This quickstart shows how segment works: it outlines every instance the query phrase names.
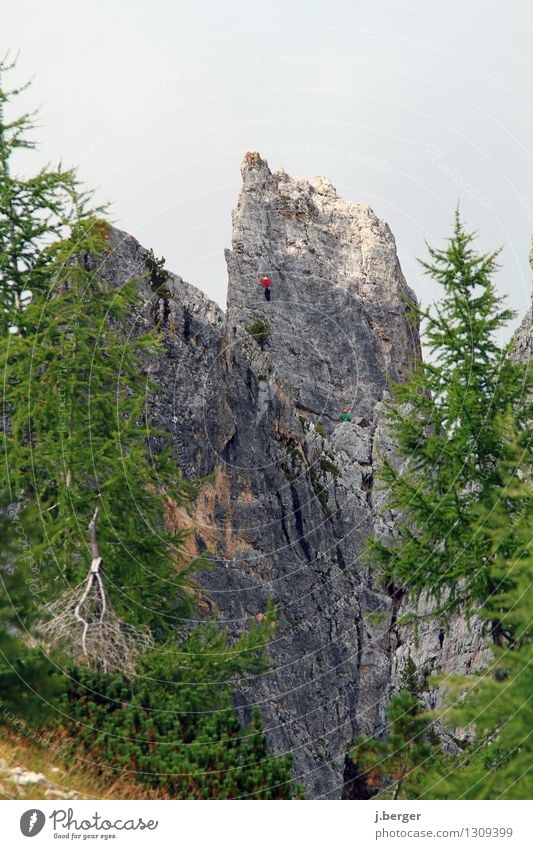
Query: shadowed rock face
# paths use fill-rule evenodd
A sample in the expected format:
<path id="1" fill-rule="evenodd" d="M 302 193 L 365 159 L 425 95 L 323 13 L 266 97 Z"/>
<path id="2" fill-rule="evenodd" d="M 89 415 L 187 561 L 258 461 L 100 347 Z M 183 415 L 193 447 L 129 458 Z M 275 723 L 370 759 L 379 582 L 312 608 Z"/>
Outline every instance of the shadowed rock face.
<path id="1" fill-rule="evenodd" d="M 140 277 L 142 302 L 129 330 L 136 332 L 155 323 L 164 333 L 165 351 L 151 360 L 147 369 L 157 388 L 150 398 L 150 414 L 170 435 L 176 459 L 188 479 L 211 475 L 198 500 L 190 541 L 200 550 L 210 550 L 214 569 L 201 577 L 207 601 L 235 635 L 263 613 L 269 596 L 279 605 L 279 627 L 269 649 L 272 664 L 268 674 L 239 684 L 235 702 L 245 717 L 253 705 L 260 705 L 270 745 L 278 752 L 294 752 L 294 777 L 305 785 L 307 798 L 341 798 L 346 755 L 356 734 L 381 732 L 389 693 L 410 653 L 416 652 L 416 663 L 458 671 L 483 662 L 482 640 L 458 619 L 441 648 L 436 627 L 427 626 L 415 651 L 410 630 L 396 628 L 399 599 L 391 598 L 360 557 L 365 540 L 373 530 L 391 531 L 393 521 L 376 517 L 381 496 L 372 491 L 377 449 L 389 453 L 393 450 L 379 423 L 381 404 L 389 377 L 401 378 L 419 353 L 418 333 L 409 318 L 413 296 L 402 275 L 390 229 L 366 206 L 343 201 L 325 179 L 292 179 L 283 172 L 271 173 L 266 162 L 256 153 L 246 155 L 242 168 L 243 186 L 233 217 L 232 249 L 226 252 L 229 279 L 227 315 L 178 276 L 170 274 L 157 295 L 147 265 L 148 253 L 130 236 L 111 229 L 110 252 L 101 272 L 113 287 L 134 276 Z M 260 343 L 246 330 L 259 320 L 269 323 L 269 337 Z M 272 277 L 271 302 L 265 301 L 258 274 Z M 338 422 L 342 407 L 349 406 L 352 422 Z"/>

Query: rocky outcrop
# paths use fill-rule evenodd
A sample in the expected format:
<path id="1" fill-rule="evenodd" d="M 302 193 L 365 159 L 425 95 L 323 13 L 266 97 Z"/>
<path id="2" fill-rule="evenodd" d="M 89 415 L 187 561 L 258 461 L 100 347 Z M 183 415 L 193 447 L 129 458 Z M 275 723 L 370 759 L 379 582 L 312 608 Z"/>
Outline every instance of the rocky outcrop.
<path id="1" fill-rule="evenodd" d="M 389 379 L 401 379 L 420 353 L 418 331 L 412 320 L 413 295 L 403 277 L 391 231 L 367 206 L 342 200 L 326 179 L 308 181 L 270 170 L 258 153 L 245 156 L 242 168 L 243 185 L 234 213 L 232 247 L 226 253 L 229 285 L 226 315 L 177 275 L 169 274 L 162 280 L 150 254 L 131 237 L 111 229 L 110 252 L 100 272 L 115 287 L 134 276 L 140 279 L 141 301 L 129 332 L 157 325 L 164 335 L 164 352 L 149 362 L 151 416 L 170 436 L 177 461 L 187 479 L 205 478 L 190 535 L 194 550 L 209 550 L 213 568 L 201 577 L 207 605 L 235 635 L 261 616 L 270 597 L 279 605 L 278 630 L 269 647 L 271 667 L 265 675 L 236 683 L 236 704 L 245 717 L 255 704 L 261 708 L 270 745 L 279 752 L 293 751 L 295 778 L 304 784 L 308 798 L 342 798 L 347 755 L 356 733 L 381 733 L 387 700 L 409 655 L 424 668 L 460 671 L 482 664 L 484 648 L 479 634 L 457 619 L 442 645 L 435 623 L 424 626 L 416 649 L 410 630 L 397 628 L 397 616 L 402 600 L 387 592 L 362 556 L 365 541 L 374 530 L 393 531 L 392 517 L 379 517 L 380 495 L 374 488 L 377 454 L 392 450 L 379 418 Z M 271 276 L 271 299 L 267 302 L 257 276 Z M 339 412 L 347 405 L 352 421 L 339 422 Z"/>
<path id="2" fill-rule="evenodd" d="M 20 765 L 14 766 L 4 759 L 0 757 L 0 799 L 16 799 L 20 798 L 33 799 L 65 799 L 72 800 L 81 798 L 76 791 L 67 789 L 59 783 L 50 779 L 41 772 L 26 769 Z M 60 773 L 60 768 L 52 767 L 53 773 Z"/>
<path id="3" fill-rule="evenodd" d="M 273 173 L 257 154 L 247 154 L 242 167 L 243 187 L 233 217 L 232 249 L 228 253 L 228 306 L 223 345 L 228 400 L 234 416 L 235 434 L 221 457 L 234 499 L 231 517 L 221 517 L 238 531 L 237 543 L 223 552 L 228 564 L 209 577 L 211 592 L 225 619 L 243 624 L 262 609 L 269 595 L 280 605 L 280 627 L 271 647 L 272 670 L 243 691 L 243 702 L 260 703 L 271 741 L 278 750 L 293 750 L 296 772 L 312 798 L 341 795 L 345 753 L 359 729 L 370 731 L 382 723 L 390 670 L 390 620 L 393 604 L 386 593 L 375 588 L 368 567 L 361 562 L 362 547 L 374 524 L 372 493 L 378 407 L 390 377 L 400 377 L 419 352 L 418 338 L 409 316 L 413 296 L 403 279 L 390 229 L 367 207 L 342 201 L 328 181 L 292 179 L 283 172 Z M 262 351 L 248 331 L 258 322 L 268 322 L 269 334 Z M 265 273 L 273 279 L 271 301 L 265 300 L 257 277 Z M 384 613 L 382 627 L 368 624 L 366 614 Z M 351 408 L 352 423 L 338 423 L 344 405 Z"/>
<path id="4" fill-rule="evenodd" d="M 268 320 L 273 328 L 267 343 L 271 375 L 281 373 L 291 388 L 293 402 L 305 413 L 325 423 L 336 422 L 344 404 L 355 409 L 360 418 L 373 419 L 376 402 L 381 399 L 388 377 L 400 377 L 418 351 L 418 337 L 408 321 L 409 303 L 415 297 L 406 284 L 397 259 L 395 243 L 389 228 L 367 206 L 342 200 L 329 182 L 320 177 L 310 182 L 290 177 L 283 172 L 271 173 L 266 162 L 256 154 L 247 154 L 242 167 L 243 186 L 233 217 L 232 250 L 226 252 L 229 279 L 226 338 L 229 345 L 255 319 Z M 257 275 L 266 273 L 273 278 L 271 303 L 263 300 Z"/>

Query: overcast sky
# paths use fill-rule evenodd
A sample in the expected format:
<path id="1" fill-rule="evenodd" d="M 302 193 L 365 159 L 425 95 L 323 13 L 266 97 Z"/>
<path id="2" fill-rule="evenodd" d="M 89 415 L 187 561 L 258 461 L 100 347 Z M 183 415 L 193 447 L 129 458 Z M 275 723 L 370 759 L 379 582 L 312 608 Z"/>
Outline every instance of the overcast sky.
<path id="1" fill-rule="evenodd" d="M 498 284 L 521 314 L 529 302 L 531 279 L 528 258 L 533 220 L 533 170 L 531 166 L 533 5 L 530 0 L 388 0 L 232 0 L 209 3 L 191 0 L 1 0 L 0 49 L 21 50 L 16 81 L 34 76 L 34 84 L 24 100 L 24 107 L 40 106 L 39 138 L 43 158 L 78 166 L 81 177 L 97 190 L 98 200 L 110 200 L 114 222 L 167 259 L 167 265 L 224 306 L 227 277 L 222 249 L 230 244 L 231 214 L 240 186 L 239 164 L 246 150 L 259 150 L 271 166 L 299 176 L 327 175 L 345 198 L 369 204 L 393 229 L 406 277 L 424 303 L 436 295 L 412 258 L 425 255 L 424 239 L 439 245 L 449 233 L 457 200 L 470 227 L 479 230 L 481 248 L 505 244 Z"/>

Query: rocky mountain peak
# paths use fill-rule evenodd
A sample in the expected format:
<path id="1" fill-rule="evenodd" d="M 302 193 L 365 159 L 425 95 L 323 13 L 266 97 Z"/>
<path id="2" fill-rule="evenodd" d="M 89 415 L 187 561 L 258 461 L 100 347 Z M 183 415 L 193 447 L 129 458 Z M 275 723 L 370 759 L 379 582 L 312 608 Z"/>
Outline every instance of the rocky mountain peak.
<path id="1" fill-rule="evenodd" d="M 402 294 L 413 300 L 415 295 L 408 288 L 399 267 L 394 239 L 388 225 L 377 217 L 368 205 L 341 199 L 328 178 L 318 176 L 310 180 L 290 176 L 282 170 L 271 173 L 267 161 L 256 152 L 245 154 L 241 168 L 243 186 L 233 217 L 234 227 L 232 245 L 234 253 L 241 253 L 244 238 L 256 251 L 254 255 L 258 263 L 274 265 L 278 254 L 286 254 L 294 259 L 291 269 L 296 275 L 313 273 L 336 287 L 352 288 L 367 299 L 382 303 Z M 256 239 L 249 243 L 250 230 L 256 228 Z"/>
<path id="2" fill-rule="evenodd" d="M 381 398 L 387 377 L 400 377 L 419 352 L 417 333 L 409 322 L 409 303 L 415 300 L 403 277 L 390 228 L 367 206 L 341 199 L 329 181 L 319 176 L 310 181 L 291 177 L 281 170 L 273 173 L 258 153 L 247 153 L 242 164 L 243 186 L 233 216 L 232 249 L 227 251 L 228 279 L 227 339 L 230 344 L 258 320 L 269 323 L 270 332 L 266 346 L 273 371 L 281 372 L 294 389 L 296 402 L 316 415 L 336 420 L 340 408 L 346 404 L 358 407 L 364 415 L 372 417 L 373 406 Z M 271 278 L 270 301 L 266 300 L 259 278 L 262 274 Z"/>
<path id="3" fill-rule="evenodd" d="M 357 733 L 383 733 L 386 704 L 410 658 L 419 667 L 450 672 L 472 671 L 488 657 L 479 626 L 455 618 L 443 643 L 434 621 L 423 623 L 417 642 L 410 627 L 397 625 L 405 601 L 388 592 L 361 555 L 370 533 L 393 531 L 394 518 L 380 516 L 380 494 L 374 486 L 378 454 L 393 452 L 382 423 L 382 403 L 390 378 L 402 379 L 421 352 L 410 306 L 415 299 L 404 278 L 390 229 L 368 206 L 344 200 L 324 177 L 307 180 L 272 171 L 258 153 L 247 153 L 242 164 L 243 185 L 233 214 L 232 247 L 226 253 L 228 272 L 228 305 L 226 315 L 179 277 L 169 272 L 162 290 L 152 285 L 150 255 L 134 239 L 113 229 L 110 254 L 101 274 L 115 286 L 132 277 L 141 278 L 142 301 L 129 332 L 155 324 L 164 335 L 165 350 L 146 366 L 155 385 L 150 412 L 157 425 L 168 433 L 177 462 L 186 478 L 204 478 L 194 514 L 176 513 L 176 520 L 189 531 L 190 552 L 208 551 L 213 568 L 201 576 L 204 603 L 235 636 L 263 614 L 269 598 L 278 605 L 278 629 L 269 646 L 270 670 L 241 684 L 235 695 L 237 707 L 247 719 L 254 704 L 261 709 L 270 746 L 278 752 L 293 752 L 295 778 L 304 784 L 308 798 L 349 798 L 354 766 L 346 758 Z M 270 300 L 266 297 L 259 275 L 270 277 Z M 350 410 L 350 421 L 339 421 L 344 406 Z"/>

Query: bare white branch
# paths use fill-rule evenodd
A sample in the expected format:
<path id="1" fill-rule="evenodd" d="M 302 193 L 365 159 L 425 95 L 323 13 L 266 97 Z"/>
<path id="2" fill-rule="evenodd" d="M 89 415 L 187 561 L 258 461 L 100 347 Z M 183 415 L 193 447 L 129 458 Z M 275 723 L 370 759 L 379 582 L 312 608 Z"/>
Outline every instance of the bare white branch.
<path id="1" fill-rule="evenodd" d="M 99 511 L 97 507 L 89 524 L 89 545 L 92 557 L 90 568 L 84 581 L 46 606 L 39 627 L 39 631 L 50 647 L 56 648 L 68 655 L 79 665 L 106 672 L 119 671 L 129 675 L 134 674 L 140 656 L 152 648 L 153 644 L 149 630 L 136 628 L 122 621 L 113 610 L 106 593 L 103 572 L 103 561 L 99 550 L 96 525 Z"/>

